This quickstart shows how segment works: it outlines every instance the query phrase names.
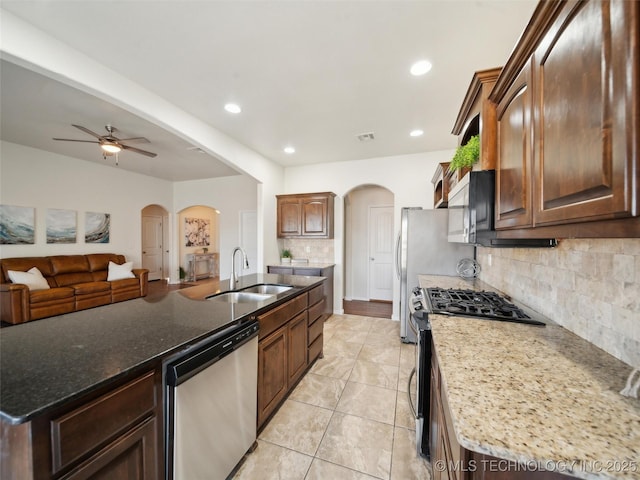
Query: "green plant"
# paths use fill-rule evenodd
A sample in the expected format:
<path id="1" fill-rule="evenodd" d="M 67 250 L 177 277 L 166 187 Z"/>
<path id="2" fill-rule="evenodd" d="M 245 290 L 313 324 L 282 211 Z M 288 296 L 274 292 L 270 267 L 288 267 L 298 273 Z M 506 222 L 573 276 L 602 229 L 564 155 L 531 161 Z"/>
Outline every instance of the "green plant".
<path id="1" fill-rule="evenodd" d="M 281 258 L 291 258 L 292 256 L 291 251 L 287 249 L 283 249 L 281 253 Z"/>
<path id="2" fill-rule="evenodd" d="M 479 136 L 475 135 L 470 138 L 467 143 L 458 147 L 452 160 L 448 168 L 453 171 L 467 167 L 471 167 L 478 161 L 480 154 L 480 143 Z"/>
<path id="3" fill-rule="evenodd" d="M 182 281 L 183 280 L 186 278 L 186 273 L 183 267 L 181 265 L 179 268 L 179 277 Z"/>

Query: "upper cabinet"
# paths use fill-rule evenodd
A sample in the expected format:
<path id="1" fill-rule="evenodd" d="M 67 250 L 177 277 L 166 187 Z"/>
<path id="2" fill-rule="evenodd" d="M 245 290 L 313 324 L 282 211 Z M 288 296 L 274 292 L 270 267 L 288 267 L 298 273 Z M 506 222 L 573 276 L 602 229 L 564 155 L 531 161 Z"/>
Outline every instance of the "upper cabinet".
<path id="1" fill-rule="evenodd" d="M 334 200 L 335 194 L 331 192 L 285 195 L 277 195 L 277 238 L 312 238 L 331 239 L 334 235 Z"/>
<path id="2" fill-rule="evenodd" d="M 522 228 L 527 228 L 526 235 L 577 237 L 632 237 L 640 234 L 640 29 L 640 3 L 622 0 L 590 1 L 540 2 L 489 96 L 497 106 L 496 207 L 496 227 L 502 237 L 524 235 Z"/>

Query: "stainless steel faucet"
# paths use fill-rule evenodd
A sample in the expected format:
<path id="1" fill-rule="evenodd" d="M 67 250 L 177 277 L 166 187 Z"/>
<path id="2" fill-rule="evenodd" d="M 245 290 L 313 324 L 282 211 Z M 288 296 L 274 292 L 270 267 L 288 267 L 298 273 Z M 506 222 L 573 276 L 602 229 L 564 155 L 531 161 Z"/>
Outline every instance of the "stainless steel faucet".
<path id="1" fill-rule="evenodd" d="M 236 284 L 238 280 L 235 268 L 235 255 L 239 250 L 242 254 L 243 269 L 249 269 L 249 264 L 246 252 L 240 247 L 235 247 L 232 253 L 231 260 L 231 273 L 229 282 L 230 286 L 230 290 L 235 290 Z"/>

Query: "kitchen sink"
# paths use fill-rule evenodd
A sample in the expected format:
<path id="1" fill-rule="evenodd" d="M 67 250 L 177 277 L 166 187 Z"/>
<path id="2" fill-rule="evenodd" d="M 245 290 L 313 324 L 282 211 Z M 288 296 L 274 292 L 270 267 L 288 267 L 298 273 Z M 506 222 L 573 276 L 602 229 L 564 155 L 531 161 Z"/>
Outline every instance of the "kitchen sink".
<path id="1" fill-rule="evenodd" d="M 265 294 L 276 295 L 287 291 L 292 289 L 294 287 L 287 285 L 265 284 L 256 285 L 242 289 L 241 292 L 250 292 L 260 294 Z"/>
<path id="2" fill-rule="evenodd" d="M 207 299 L 217 301 L 229 303 L 250 303 L 261 302 L 273 298 L 273 294 L 242 291 L 233 291 L 231 292 L 226 292 L 207 297 Z"/>

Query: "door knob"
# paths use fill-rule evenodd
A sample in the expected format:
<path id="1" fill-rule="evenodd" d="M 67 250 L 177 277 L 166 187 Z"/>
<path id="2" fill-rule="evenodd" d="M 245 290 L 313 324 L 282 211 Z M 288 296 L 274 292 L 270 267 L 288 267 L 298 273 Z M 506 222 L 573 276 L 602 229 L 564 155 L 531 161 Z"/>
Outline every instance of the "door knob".
<path id="1" fill-rule="evenodd" d="M 370 257 L 371 262 L 372 261 L 375 261 L 375 258 L 374 257 Z"/>

